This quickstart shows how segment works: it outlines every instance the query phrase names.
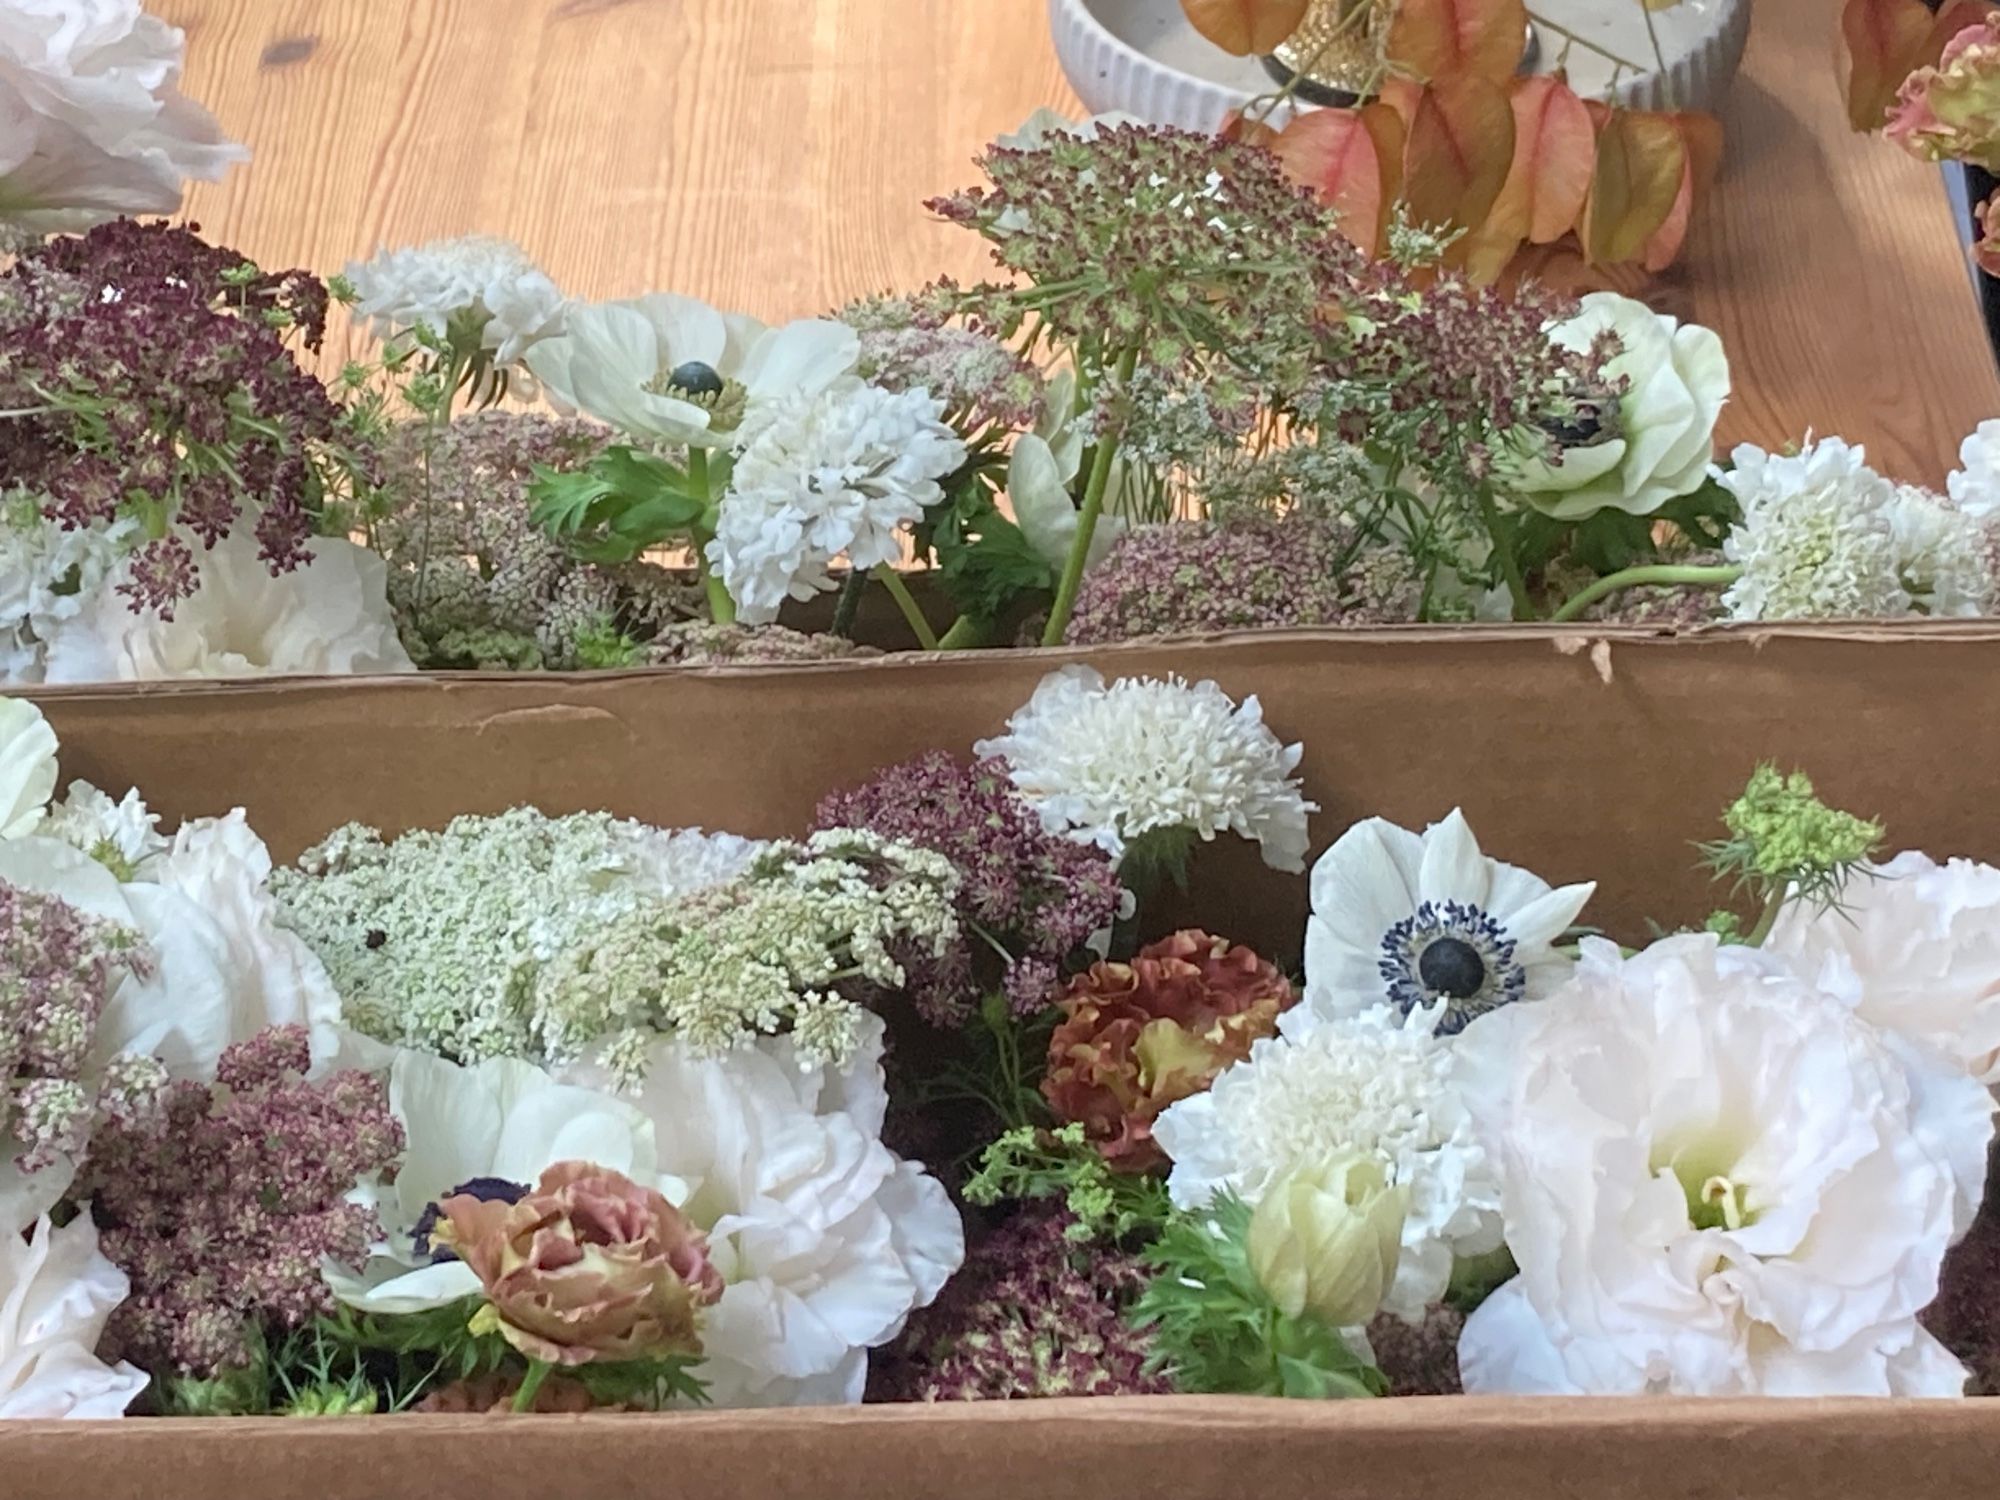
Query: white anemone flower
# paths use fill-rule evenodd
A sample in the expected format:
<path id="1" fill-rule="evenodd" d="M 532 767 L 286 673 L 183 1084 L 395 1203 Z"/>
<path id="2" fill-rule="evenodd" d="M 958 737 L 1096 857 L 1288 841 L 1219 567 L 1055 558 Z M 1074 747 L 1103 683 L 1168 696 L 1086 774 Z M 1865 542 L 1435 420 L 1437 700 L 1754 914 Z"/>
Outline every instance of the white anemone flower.
<path id="1" fill-rule="evenodd" d="M 1507 477 L 1508 487 L 1537 509 L 1563 520 L 1583 520 L 1606 508 L 1648 516 L 1670 501 L 1699 489 L 1709 476 L 1715 426 L 1731 391 L 1731 375 L 1721 339 L 1712 330 L 1659 314 L 1641 302 L 1610 292 L 1593 292 L 1582 298 L 1577 314 L 1549 329 L 1551 343 L 1583 353 L 1606 333 L 1617 335 L 1621 348 L 1605 367 L 1606 376 L 1626 382 L 1609 436 L 1594 443 L 1563 448 L 1557 463 L 1538 458 L 1517 463 Z"/>
<path id="2" fill-rule="evenodd" d="M 1500 1168 L 1507 1240 L 1521 1274 L 1472 1315 L 1461 1338 L 1460 1364 L 1469 1393 L 1951 1396 L 1962 1392 L 1966 1372 L 1914 1319 L 1936 1294 L 1944 1255 L 1982 1192 L 1994 1105 L 1989 1092 L 1953 1063 L 1866 1023 L 1775 954 L 1692 935 L 1665 939 L 1628 961 L 1612 943 L 1589 939 L 1571 985 L 1543 1004 L 1508 1007 L 1477 1020 L 1458 1041 L 1459 1082 Z"/>
<path id="3" fill-rule="evenodd" d="M 1485 857 L 1461 810 L 1418 835 L 1377 817 L 1352 826 L 1317 862 L 1311 876 L 1312 909 L 1306 940 L 1306 993 L 1300 1011 L 1324 1016 L 1353 1014 L 1385 1003 L 1405 1013 L 1431 1012 L 1442 1034 L 1458 1034 L 1475 1016 L 1512 1002 L 1544 997 L 1566 977 L 1570 961 L 1552 945 L 1575 921 L 1596 888 L 1590 883 L 1553 888 L 1529 871 Z"/>
<path id="4" fill-rule="evenodd" d="M 1268 866 L 1301 872 L 1309 845 L 1308 818 L 1318 807 L 1305 799 L 1295 773 L 1303 754 L 1301 744 L 1286 746 L 1263 721 L 1260 702 L 1253 694 L 1238 706 L 1211 680 L 1190 686 L 1182 679 L 1119 678 L 1109 683 L 1093 668 L 1073 664 L 1044 677 L 1029 702 L 1009 719 L 1006 734 L 976 744 L 977 756 L 1006 758 L 1012 783 L 1036 808 L 1046 829 L 1098 846 L 1120 860 L 1134 841 L 1154 833 L 1185 833 L 1207 842 L 1227 831 L 1258 842 Z"/>
<path id="5" fill-rule="evenodd" d="M 32 835 L 41 823 L 58 780 L 57 737 L 39 707 L 24 699 L 0 698 L 0 840 Z"/>
<path id="6" fill-rule="evenodd" d="M 170 621 L 151 609 L 134 612 L 129 600 L 109 583 L 100 587 L 83 610 L 59 626 L 48 642 L 46 680 L 53 683 L 259 676 L 398 673 L 416 670 L 401 642 L 387 596 L 387 566 L 383 557 L 344 539 L 320 538 L 309 543 L 310 561 L 288 572 L 272 575 L 247 528 L 238 528 L 202 557 L 199 587 L 191 598 L 179 602 Z"/>
<path id="7" fill-rule="evenodd" d="M 695 1372 L 719 1407 L 850 1404 L 862 1399 L 869 1351 L 895 1338 L 911 1313 L 933 1301 L 965 1256 L 962 1222 L 943 1187 L 917 1164 L 899 1158 L 880 1142 L 882 1024 L 872 1017 L 872 1026 L 845 1076 L 801 1066 L 788 1039 L 698 1059 L 677 1041 L 656 1042 L 638 1105 L 655 1123 L 662 1165 L 693 1186 L 683 1208 L 708 1235 L 710 1257 L 727 1282 L 723 1297 L 703 1318 L 704 1360 Z"/>
<path id="8" fill-rule="evenodd" d="M 214 180 L 249 153 L 226 139 L 209 113 L 179 92 L 185 34 L 144 12 L 138 0 L 10 0 L 0 11 L 0 219 L 34 232 L 77 231 L 122 215 L 169 214 L 180 208 L 186 178 Z"/>
<path id="9" fill-rule="evenodd" d="M 536 345 L 527 362 L 553 405 L 564 412 L 584 412 L 641 441 L 708 447 L 733 447 L 753 433 L 769 403 L 791 397 L 815 398 L 853 371 L 860 358 L 859 334 L 843 323 L 824 319 L 802 320 L 772 329 L 744 315 L 723 313 L 694 298 L 660 293 L 635 299 L 570 306 L 564 335 Z"/>
<path id="10" fill-rule="evenodd" d="M 1763 947 L 1788 958 L 1822 990 L 1844 1002 L 1864 1020 L 1928 1046 L 1960 1063 L 1971 1076 L 1988 1085 L 2000 1085 L 2000 868 L 1957 859 L 1942 864 L 1911 851 L 1878 866 L 1867 867 L 1844 887 L 1838 907 L 1819 910 L 1798 902 L 1786 906 Z"/>
<path id="11" fill-rule="evenodd" d="M 534 1186 L 548 1166 L 578 1160 L 617 1171 L 680 1202 L 687 1196 L 687 1184 L 658 1175 L 653 1125 L 634 1105 L 609 1095 L 558 1081 L 526 1061 L 499 1057 L 468 1068 L 427 1053 L 398 1049 L 388 1063 L 389 1108 L 404 1127 L 407 1147 L 392 1181 L 374 1180 L 357 1189 L 354 1199 L 375 1209 L 383 1231 L 363 1268 L 323 1267 L 328 1285 L 342 1301 L 369 1313 L 406 1314 L 440 1307 L 480 1292 L 481 1281 L 461 1259 L 429 1250 L 427 1236 L 436 1203 L 460 1191 L 516 1197 Z M 383 1049 L 354 1037 L 355 1051 L 342 1060 L 366 1068 Z"/>
<path id="12" fill-rule="evenodd" d="M 100 1251 L 96 1227 L 87 1211 L 59 1229 L 46 1217 L 38 1218 L 29 1234 L 0 1233 L 0 1420 L 104 1419 L 120 1417 L 147 1384 L 148 1375 L 125 1362 L 109 1366 L 95 1355 L 110 1315 L 129 1294 L 129 1278 Z"/>
<path id="13" fill-rule="evenodd" d="M 370 260 L 348 265 L 346 277 L 356 291 L 355 316 L 368 322 L 378 338 L 387 341 L 421 327 L 466 353 L 478 351 L 502 369 L 516 366 L 531 347 L 561 332 L 566 301 L 554 282 L 513 242 L 492 236 L 474 235 L 380 252 Z"/>
<path id="14" fill-rule="evenodd" d="M 1177 1206 L 1199 1209 L 1225 1188 L 1253 1207 L 1294 1174 L 1354 1155 L 1373 1161 L 1408 1198 L 1399 1258 L 1383 1309 L 1414 1323 L 1447 1292 L 1456 1258 L 1488 1254 L 1501 1244 L 1498 1182 L 1452 1079 L 1452 1050 L 1423 1014 L 1404 1017 L 1382 1006 L 1360 1014 L 1331 1018 L 1309 1016 L 1288 1034 L 1255 1042 L 1247 1060 L 1225 1069 L 1210 1089 L 1173 1104 L 1155 1122 L 1154 1137 L 1173 1160 L 1168 1189 Z"/>

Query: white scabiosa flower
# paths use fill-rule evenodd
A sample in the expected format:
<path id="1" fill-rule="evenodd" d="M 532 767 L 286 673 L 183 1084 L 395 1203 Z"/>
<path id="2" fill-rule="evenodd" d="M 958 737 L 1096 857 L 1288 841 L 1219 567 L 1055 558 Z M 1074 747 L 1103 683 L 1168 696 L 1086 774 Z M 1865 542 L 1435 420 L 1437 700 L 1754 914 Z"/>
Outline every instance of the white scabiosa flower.
<path id="1" fill-rule="evenodd" d="M 199 588 L 166 619 L 155 610 L 134 611 L 129 600 L 110 583 L 102 584 L 79 612 L 56 628 L 47 642 L 46 680 L 51 683 L 257 676 L 398 673 L 416 670 L 401 642 L 387 596 L 387 565 L 379 555 L 341 538 L 319 538 L 308 544 L 310 562 L 273 576 L 246 527 L 217 542 L 203 560 Z"/>
<path id="2" fill-rule="evenodd" d="M 61 840 L 91 856 L 123 880 L 146 878 L 157 869 L 156 860 L 170 848 L 170 842 L 158 833 L 159 814 L 152 813 L 135 789 L 130 789 L 117 801 L 87 781 L 72 782 L 63 800 L 53 806 L 36 832 L 43 837 Z"/>
<path id="3" fill-rule="evenodd" d="M 131 517 L 70 528 L 43 515 L 41 500 L 30 494 L 0 495 L 0 684 L 41 684 L 45 671 L 46 643 L 63 623 L 77 615 L 119 568 L 143 529 Z"/>
<path id="4" fill-rule="evenodd" d="M 109 1317 L 129 1293 L 128 1277 L 99 1250 L 97 1229 L 87 1211 L 59 1229 L 45 1216 L 34 1222 L 31 1234 L 0 1233 L 0 1420 L 103 1419 L 120 1417 L 147 1384 L 148 1376 L 128 1363 L 107 1365 L 95 1355 Z"/>
<path id="5" fill-rule="evenodd" d="M 1917 610 L 1935 618 L 1978 617 L 1993 614 L 1996 603 L 1996 543 L 1995 522 L 1978 519 L 1953 501 L 1912 485 L 1898 486 L 1889 510 L 1902 582 Z"/>
<path id="6" fill-rule="evenodd" d="M 1458 1080 L 1500 1170 L 1507 1241 L 1521 1273 L 1468 1320 L 1459 1349 L 1469 1393 L 1948 1396 L 1961 1394 L 1966 1372 L 1914 1319 L 1936 1294 L 1943 1255 L 1980 1200 L 1994 1107 L 1988 1091 L 1956 1065 L 1867 1023 L 1774 954 L 1694 935 L 1663 940 L 1629 961 L 1610 943 L 1590 939 L 1571 984 L 1542 1004 L 1508 1007 L 1478 1020 L 1457 1040 Z"/>
<path id="7" fill-rule="evenodd" d="M 1956 1061 L 1983 1084 L 2000 1085 L 2000 868 L 1957 859 L 1941 864 L 1913 851 L 1863 870 L 1844 887 L 1838 907 L 1819 909 L 1797 902 L 1787 905 L 1763 947 L 1788 958 L 1824 991 L 1842 1001 L 1865 1021 L 1923 1044 Z"/>
<path id="8" fill-rule="evenodd" d="M 555 284 L 514 242 L 492 236 L 476 235 L 380 252 L 368 261 L 350 264 L 345 274 L 357 295 L 354 311 L 384 342 L 422 328 L 469 354 L 479 352 L 503 369 L 519 364 L 530 348 L 562 331 L 565 299 Z"/>
<path id="9" fill-rule="evenodd" d="M 1501 1244 L 1498 1183 L 1452 1079 L 1452 1048 L 1421 1015 L 1406 1018 L 1382 1007 L 1340 1019 L 1308 1016 L 1287 1034 L 1255 1042 L 1247 1060 L 1225 1070 L 1209 1090 L 1173 1104 L 1156 1120 L 1154 1137 L 1173 1160 L 1168 1189 L 1177 1207 L 1200 1208 L 1225 1189 L 1255 1208 L 1268 1193 L 1296 1173 L 1354 1156 L 1375 1162 L 1407 1199 L 1399 1260 L 1383 1308 L 1413 1323 L 1447 1291 L 1456 1257 L 1489 1253 Z"/>
<path id="10" fill-rule="evenodd" d="M 1960 451 L 1960 468 L 1948 477 L 1947 490 L 1950 499 L 1964 512 L 1982 520 L 2000 517 L 2000 418 L 1983 422 L 1963 441 Z"/>
<path id="11" fill-rule="evenodd" d="M 1460 809 L 1420 836 L 1377 817 L 1355 824 L 1316 862 L 1311 879 L 1312 914 L 1307 929 L 1305 1013 L 1321 1016 L 1350 1015 L 1386 1003 L 1404 1014 L 1429 1013 L 1441 1034 L 1457 1034 L 1474 1017 L 1511 1002 L 1544 997 L 1566 978 L 1570 963 L 1552 944 L 1574 923 L 1596 888 L 1591 882 L 1554 889 L 1531 872 L 1485 857 Z"/>
<path id="12" fill-rule="evenodd" d="M 1890 617 L 1908 614 L 1913 600 L 1904 583 L 1895 520 L 1896 487 L 1866 465 L 1864 450 L 1835 437 L 1809 443 L 1798 455 L 1775 455 L 1745 444 L 1734 451 L 1732 470 L 1718 472 L 1718 480 L 1736 499 L 1744 515 L 1724 541 L 1724 556 L 1743 571 L 1723 596 L 1730 615 L 1737 620 Z"/>
<path id="13" fill-rule="evenodd" d="M 1184 833 L 1209 841 L 1227 831 L 1258 842 L 1266 863 L 1276 869 L 1301 872 L 1309 845 L 1308 818 L 1318 807 L 1305 799 L 1295 773 L 1303 752 L 1301 744 L 1286 746 L 1262 720 L 1261 704 L 1253 694 L 1239 706 L 1212 680 L 1190 686 L 1181 679 L 1120 678 L 1109 683 L 1089 666 L 1073 665 L 1050 673 L 1008 722 L 1006 734 L 976 744 L 977 756 L 1005 758 L 1013 785 L 1035 806 L 1046 828 L 1095 845 L 1122 860 L 1133 841 L 1154 833 Z"/>
<path id="14" fill-rule="evenodd" d="M 58 739 L 39 707 L 24 699 L 0 698 L 0 839 L 20 838 L 35 833 L 41 824 L 58 779 Z"/>
<path id="15" fill-rule="evenodd" d="M 818 397 L 798 394 L 773 403 L 750 424 L 756 432 L 738 458 L 708 554 L 747 623 L 769 623 L 787 598 L 805 599 L 830 586 L 826 564 L 844 554 L 855 569 L 892 565 L 903 557 L 902 533 L 944 496 L 939 481 L 964 464 L 967 449 L 957 433 L 942 420 L 944 405 L 920 388 L 896 393 L 851 377 Z"/>

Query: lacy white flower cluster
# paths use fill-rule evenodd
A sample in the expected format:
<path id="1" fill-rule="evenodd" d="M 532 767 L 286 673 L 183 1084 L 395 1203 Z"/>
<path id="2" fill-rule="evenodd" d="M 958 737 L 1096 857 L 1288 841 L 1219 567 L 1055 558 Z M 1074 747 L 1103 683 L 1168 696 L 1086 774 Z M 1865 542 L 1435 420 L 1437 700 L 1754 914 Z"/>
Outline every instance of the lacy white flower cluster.
<path id="1" fill-rule="evenodd" d="M 1797 455 L 1775 455 L 1747 445 L 1734 451 L 1732 469 L 1716 471 L 1719 481 L 1736 499 L 1744 514 L 1723 542 L 1724 557 L 1742 571 L 1723 597 L 1730 616 L 1740 620 L 1895 617 L 1917 612 L 1945 617 L 1989 615 L 2000 600 L 2000 545 L 1990 508 L 1972 499 L 1979 485 L 1965 474 L 1954 477 L 1949 498 L 1892 482 L 1868 467 L 1863 450 L 1835 437 L 1809 443 Z"/>
<path id="2" fill-rule="evenodd" d="M 1287 872 L 1304 870 L 1309 815 L 1318 808 L 1304 798 L 1296 772 L 1303 746 L 1287 746 L 1263 723 L 1261 705 L 1253 695 L 1238 706 L 1211 680 L 1190 686 L 1180 679 L 1121 678 L 1108 683 L 1095 669 L 1073 665 L 1045 676 L 1030 701 L 1009 720 L 1006 734 L 977 743 L 976 755 L 1006 759 L 1014 785 L 1035 805 L 1048 829 L 1091 843 L 1122 860 L 1135 840 L 1162 833 L 1192 835 L 1206 842 L 1227 831 L 1258 842 L 1268 865 Z"/>
<path id="3" fill-rule="evenodd" d="M 351 264 L 344 275 L 356 294 L 355 316 L 367 320 L 377 337 L 387 342 L 421 328 L 452 345 L 479 352 L 501 367 L 515 367 L 534 345 L 561 332 L 566 301 L 554 282 L 515 243 L 493 236 L 475 235 L 380 252 L 368 261 Z"/>
<path id="4" fill-rule="evenodd" d="M 841 1065 L 853 1053 L 861 1009 L 841 985 L 853 981 L 891 988 L 904 982 L 894 950 L 939 953 L 958 935 L 952 904 L 957 876 L 943 857 L 849 832 L 819 835 L 805 845 L 759 845 L 727 835 L 663 831 L 597 814 L 552 819 L 518 808 L 495 818 L 457 818 L 440 833 L 416 832 L 390 842 L 359 826 L 341 829 L 278 879 L 288 918 L 326 963 L 346 1000 L 347 1023 L 369 1036 L 469 1063 L 509 1056 L 555 1066 L 602 1054 L 622 1084 L 637 1086 L 653 1034 L 670 1031 L 703 1056 L 726 1051 L 789 1023 L 803 1057 Z"/>

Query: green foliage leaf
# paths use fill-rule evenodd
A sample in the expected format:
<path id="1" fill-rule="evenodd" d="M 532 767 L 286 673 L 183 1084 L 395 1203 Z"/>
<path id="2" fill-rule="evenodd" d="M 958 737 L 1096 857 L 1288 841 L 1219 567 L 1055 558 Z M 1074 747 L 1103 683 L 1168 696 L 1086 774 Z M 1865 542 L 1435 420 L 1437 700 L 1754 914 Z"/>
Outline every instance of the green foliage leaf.
<path id="1" fill-rule="evenodd" d="M 918 537 L 919 545 L 929 547 L 937 555 L 939 584 L 956 609 L 990 629 L 1031 595 L 1053 592 L 1055 575 L 1016 524 L 1000 512 L 986 483 L 976 480 L 962 485 L 949 504 L 935 509 Z"/>
<path id="2" fill-rule="evenodd" d="M 1157 1233 L 1174 1218 L 1164 1183 L 1153 1174 L 1113 1174 L 1080 1125 L 1071 1124 L 1052 1131 L 1023 1127 L 1009 1130 L 984 1151 L 978 1171 L 968 1180 L 962 1193 L 968 1203 L 986 1207 L 1006 1199 L 1029 1201 L 1060 1197 L 1077 1222 L 1071 1231 L 1074 1238 L 1116 1240 Z"/>
<path id="3" fill-rule="evenodd" d="M 656 455 L 626 446 L 609 447 L 581 471 L 560 472 L 538 465 L 530 490 L 533 521 L 558 539 L 568 541 L 578 556 L 592 562 L 621 563 L 688 531 L 707 510 L 710 496 L 685 473 Z"/>

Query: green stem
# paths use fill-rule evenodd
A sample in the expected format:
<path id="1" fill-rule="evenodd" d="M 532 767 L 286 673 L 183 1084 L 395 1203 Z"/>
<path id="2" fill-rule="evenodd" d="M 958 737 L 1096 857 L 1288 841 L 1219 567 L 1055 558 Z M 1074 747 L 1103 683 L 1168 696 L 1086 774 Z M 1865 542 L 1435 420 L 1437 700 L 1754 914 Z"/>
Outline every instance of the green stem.
<path id="1" fill-rule="evenodd" d="M 1723 589 L 1740 577 L 1741 568 L 1731 565 L 1643 565 L 1622 570 L 1599 579 L 1564 603 L 1551 617 L 1555 623 L 1575 621 L 1592 605 L 1612 594 L 1634 587 L 1650 585 L 1679 585 Z"/>
<path id="2" fill-rule="evenodd" d="M 1499 512 L 1489 492 L 1482 489 L 1479 496 L 1480 511 L 1512 600 L 1512 617 L 1518 621 L 1533 620 L 1535 614 L 1515 549 L 1513 532 Z"/>
<path id="3" fill-rule="evenodd" d="M 413 623 L 421 624 L 426 600 L 435 508 L 432 477 L 435 446 L 441 433 L 449 427 L 453 398 L 463 374 L 464 362 L 455 347 L 449 355 L 439 404 L 428 416 L 422 453 L 423 513 L 412 614 Z"/>
<path id="4" fill-rule="evenodd" d="M 1768 939 L 1787 900 L 1787 888 L 1781 883 L 1772 890 L 1766 899 L 1765 905 L 1756 923 L 1743 938 L 1746 946 L 1759 947 Z"/>
<path id="5" fill-rule="evenodd" d="M 989 633 L 986 625 L 969 614 L 961 615 L 939 640 L 938 650 L 963 650 L 978 649 L 987 643 Z"/>
<path id="6" fill-rule="evenodd" d="M 1529 10 L 1527 14 L 1533 23 L 1562 37 L 1568 42 L 1586 49 L 1624 68 L 1642 73 L 1646 70 L 1639 64 L 1626 59 L 1581 35 L 1547 18 L 1534 10 Z"/>
<path id="7" fill-rule="evenodd" d="M 870 570 L 863 568 L 851 569 L 841 588 L 829 630 L 829 634 L 842 639 L 851 639 L 860 598 L 866 587 Z"/>
<path id="8" fill-rule="evenodd" d="M 1100 435 L 1078 520 L 1076 533 L 1060 581 L 1051 615 L 1043 637 L 1043 646 L 1062 646 L 1094 537 L 1119 445 L 1116 434 Z M 1120 386 L 1130 383 L 1140 353 L 1135 345 L 1123 351 L 1116 369 Z"/>
<path id="9" fill-rule="evenodd" d="M 515 1413 L 524 1413 L 532 1410 L 534 1401 L 544 1380 L 553 1367 L 551 1362 L 531 1358 L 527 1372 L 514 1398 L 511 1409 Z"/>
<path id="10" fill-rule="evenodd" d="M 706 546 L 713 534 L 713 526 L 708 520 L 715 508 L 711 487 L 708 451 L 692 445 L 688 450 L 686 473 L 691 485 L 702 498 L 704 506 L 704 522 L 697 525 L 692 538 L 698 576 L 702 584 L 714 624 L 725 625 L 734 624 L 738 615 L 736 605 L 721 577 L 712 570 L 707 559 Z"/>
<path id="11" fill-rule="evenodd" d="M 873 570 L 896 601 L 923 649 L 927 651 L 936 651 L 940 645 L 940 641 L 895 567 L 889 566 Z"/>

